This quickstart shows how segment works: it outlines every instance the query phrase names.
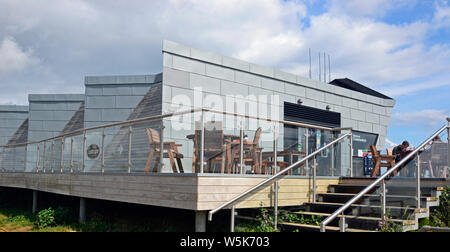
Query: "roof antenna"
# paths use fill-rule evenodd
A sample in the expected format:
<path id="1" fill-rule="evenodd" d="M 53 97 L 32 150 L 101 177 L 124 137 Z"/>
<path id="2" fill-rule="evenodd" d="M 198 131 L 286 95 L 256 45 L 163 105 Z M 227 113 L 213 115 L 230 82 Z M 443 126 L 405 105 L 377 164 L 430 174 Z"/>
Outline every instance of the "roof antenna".
<path id="1" fill-rule="evenodd" d="M 330 59 L 330 55 L 328 55 L 328 60 L 329 74 L 329 82 L 331 82 L 331 62 L 330 64 L 331 60 Z"/>
<path id="2" fill-rule="evenodd" d="M 309 48 L 309 78 L 312 79 L 312 72 L 311 57 L 311 48 Z"/>
<path id="3" fill-rule="evenodd" d="M 319 81 L 321 82 L 322 81 L 321 78 L 322 74 L 321 73 L 321 54 L 319 51 Z"/>
<path id="4" fill-rule="evenodd" d="M 324 81 L 326 84 L 326 55 L 324 51 L 323 57 L 324 56 L 323 60 L 324 64 Z"/>

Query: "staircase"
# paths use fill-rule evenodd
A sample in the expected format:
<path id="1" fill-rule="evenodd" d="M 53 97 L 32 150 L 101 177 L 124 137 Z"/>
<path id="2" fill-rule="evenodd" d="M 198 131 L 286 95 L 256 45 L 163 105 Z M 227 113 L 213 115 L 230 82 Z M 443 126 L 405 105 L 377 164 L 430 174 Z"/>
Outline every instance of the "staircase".
<path id="1" fill-rule="evenodd" d="M 414 181 L 409 181 L 400 181 L 391 185 L 387 185 L 388 194 L 386 198 L 386 211 L 390 216 L 390 223 L 394 223 L 402 232 L 414 230 L 418 230 L 419 226 L 419 219 L 429 217 L 430 207 L 439 206 L 439 197 L 444 187 L 438 187 L 446 181 L 430 181 L 421 187 L 421 208 L 416 210 L 416 203 Z M 339 184 L 329 186 L 328 193 L 318 194 L 316 203 L 307 203 L 298 208 L 291 208 L 289 213 L 297 215 L 300 218 L 307 218 L 311 219 L 322 220 L 326 218 L 374 181 L 374 179 L 364 178 L 341 178 Z M 373 232 L 378 230 L 381 219 L 381 199 L 378 186 L 353 205 L 345 213 L 346 222 L 348 226 L 346 232 Z M 314 225 L 283 222 L 279 224 L 279 228 L 284 231 L 319 232 L 321 227 Z M 339 232 L 339 222 L 340 218 L 337 218 L 326 227 L 326 232 Z"/>

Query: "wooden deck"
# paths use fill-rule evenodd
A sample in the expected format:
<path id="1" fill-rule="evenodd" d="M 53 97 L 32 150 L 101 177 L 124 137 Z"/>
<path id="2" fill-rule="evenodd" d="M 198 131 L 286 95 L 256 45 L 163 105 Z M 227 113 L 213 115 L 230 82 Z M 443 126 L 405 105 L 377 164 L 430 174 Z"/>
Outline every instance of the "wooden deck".
<path id="1" fill-rule="evenodd" d="M 84 174 L 66 174 L 0 173 L 0 187 L 22 188 L 70 196 L 132 203 L 182 209 L 201 211 L 210 210 L 227 201 L 269 177 L 266 176 L 252 176 L 224 175 L 216 176 L 209 174 L 204 175 L 196 174 L 99 174 L 92 173 Z M 280 180 L 279 199 L 279 206 L 293 206 L 312 201 L 312 180 L 308 178 L 288 177 Z M 237 208 L 249 208 L 273 205 L 273 195 L 271 186 L 257 193 L 237 206 Z M 318 178 L 317 182 L 318 188 L 317 193 L 326 192 L 328 185 L 338 183 L 338 178 L 332 179 Z"/>

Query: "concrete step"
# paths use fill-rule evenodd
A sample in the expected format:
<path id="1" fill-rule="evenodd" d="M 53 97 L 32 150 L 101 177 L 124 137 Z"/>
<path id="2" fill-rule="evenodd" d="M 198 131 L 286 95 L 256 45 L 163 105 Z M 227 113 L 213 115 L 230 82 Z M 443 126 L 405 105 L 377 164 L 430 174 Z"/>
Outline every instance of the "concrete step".
<path id="1" fill-rule="evenodd" d="M 334 185 L 329 185 L 329 192 L 334 193 L 351 193 L 356 194 L 360 192 L 365 189 L 368 185 L 360 184 L 338 184 Z M 412 196 L 416 196 L 416 186 L 406 186 L 394 184 L 387 184 L 386 187 L 390 195 Z M 436 192 L 442 188 L 434 187 L 427 187 L 421 186 L 421 195 L 425 197 L 436 197 Z M 374 194 L 381 186 L 375 186 L 372 190 L 367 193 L 369 194 Z"/>
<path id="2" fill-rule="evenodd" d="M 421 213 L 420 218 L 428 217 L 429 215 L 428 209 L 424 208 L 419 209 L 404 207 L 387 206 L 386 209 L 387 213 L 389 213 L 391 217 L 398 219 L 404 219 L 406 220 L 411 219 L 415 219 L 416 215 Z M 345 211 L 345 215 L 347 215 L 377 217 L 381 217 L 381 207 L 374 205 L 368 205 L 354 204 Z M 306 203 L 305 205 L 306 211 L 310 212 L 329 213 L 333 213 L 345 204 L 343 203 L 336 203 L 318 202 L 316 203 Z"/>
<path id="3" fill-rule="evenodd" d="M 421 185 L 424 187 L 443 187 L 446 185 L 450 186 L 450 180 L 445 179 L 441 178 L 421 178 Z M 375 178 L 361 177 L 349 178 L 351 177 L 341 177 L 340 180 L 339 184 L 351 184 L 368 185 L 372 183 L 376 180 Z M 395 181 L 396 184 L 402 184 L 406 186 L 414 187 L 416 183 L 416 179 L 414 178 L 406 178 L 396 177 L 396 178 L 389 180 L 392 181 L 396 180 Z"/>
<path id="4" fill-rule="evenodd" d="M 290 223 L 282 222 L 284 223 L 279 223 L 280 227 L 281 227 L 287 231 L 293 231 L 297 230 L 301 232 L 320 232 L 320 226 L 305 224 Z M 360 229 L 347 228 L 345 232 L 375 232 L 375 231 Z M 339 232 L 341 228 L 332 226 L 327 226 L 326 228 L 326 232 Z"/>
<path id="5" fill-rule="evenodd" d="M 409 206 L 415 207 L 417 203 L 415 196 L 390 195 L 388 191 L 388 195 L 386 197 L 386 201 L 387 205 L 392 206 L 404 207 Z M 340 203 L 345 203 L 352 199 L 357 194 L 347 193 L 324 193 L 317 195 L 319 202 Z M 360 200 L 356 202 L 357 204 L 374 205 L 381 205 L 381 198 L 379 194 L 368 194 L 363 196 Z M 421 197 L 421 206 L 435 206 L 438 202 L 438 197 Z"/>
<path id="6" fill-rule="evenodd" d="M 370 230 L 376 231 L 379 226 L 380 221 L 382 221 L 381 217 L 356 216 L 349 215 L 345 216 L 346 220 L 346 224 L 347 224 L 349 228 L 357 229 Z M 401 227 L 402 231 L 408 231 L 417 229 L 417 222 L 418 221 L 414 220 L 390 219 L 389 221 Z M 316 217 L 320 216 L 323 220 L 332 214 L 327 213 L 307 212 L 292 212 L 295 214 L 308 218 Z M 342 216 L 343 215 L 339 215 L 338 217 L 329 224 L 329 226 L 333 226 L 338 227 L 339 225 L 339 221 Z"/>

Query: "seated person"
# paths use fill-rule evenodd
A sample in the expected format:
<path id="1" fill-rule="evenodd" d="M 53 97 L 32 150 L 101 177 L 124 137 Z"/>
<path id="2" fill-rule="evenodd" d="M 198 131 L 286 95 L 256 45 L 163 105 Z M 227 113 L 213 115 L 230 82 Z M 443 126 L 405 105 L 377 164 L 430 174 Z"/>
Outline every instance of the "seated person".
<path id="1" fill-rule="evenodd" d="M 392 154 L 396 156 L 396 160 L 395 158 L 396 163 L 397 163 L 406 155 L 408 151 L 409 143 L 408 141 L 404 141 L 402 144 L 394 148 Z"/>

